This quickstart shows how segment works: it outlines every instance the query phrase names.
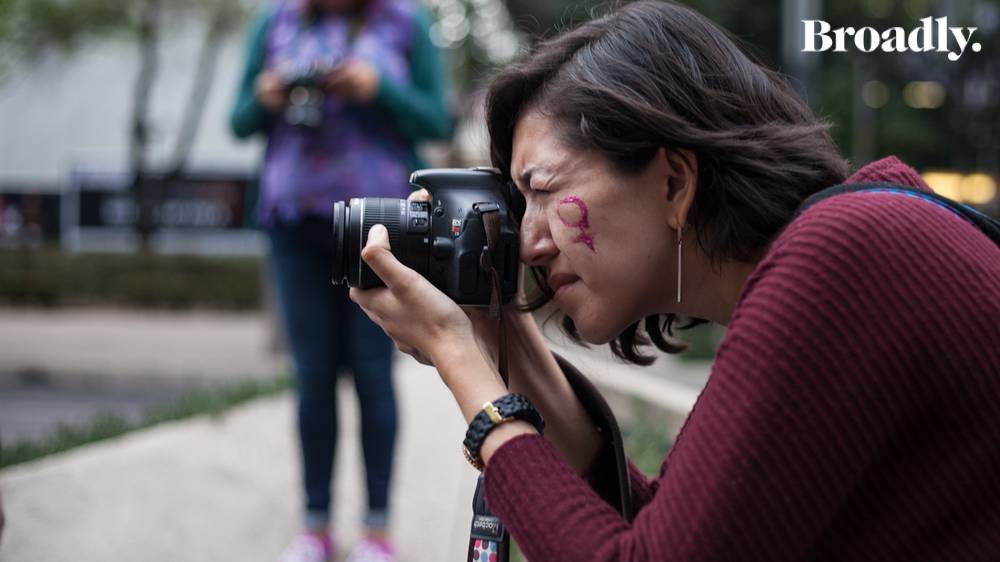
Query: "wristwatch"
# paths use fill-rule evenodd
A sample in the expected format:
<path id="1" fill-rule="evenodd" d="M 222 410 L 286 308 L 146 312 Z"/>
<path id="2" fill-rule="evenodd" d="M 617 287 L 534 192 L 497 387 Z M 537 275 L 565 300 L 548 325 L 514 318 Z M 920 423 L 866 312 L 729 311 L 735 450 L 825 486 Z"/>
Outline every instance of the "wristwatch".
<path id="1" fill-rule="evenodd" d="M 540 434 L 544 429 L 544 420 L 527 397 L 521 394 L 507 394 L 491 402 L 484 403 L 481 411 L 477 413 L 470 424 L 463 442 L 463 453 L 472 466 L 481 471 L 484 465 L 480 452 L 483 442 L 490 431 L 503 423 L 514 420 L 529 422 Z"/>

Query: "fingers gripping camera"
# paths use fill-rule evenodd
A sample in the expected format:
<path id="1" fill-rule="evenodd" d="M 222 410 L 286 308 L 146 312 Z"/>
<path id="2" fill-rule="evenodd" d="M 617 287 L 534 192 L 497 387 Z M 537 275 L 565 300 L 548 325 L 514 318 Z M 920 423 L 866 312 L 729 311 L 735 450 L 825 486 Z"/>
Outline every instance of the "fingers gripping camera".
<path id="1" fill-rule="evenodd" d="M 399 261 L 422 275 L 456 302 L 463 305 L 489 305 L 492 288 L 491 275 L 480 261 L 488 244 L 482 213 L 498 212 L 500 228 L 493 251 L 485 254 L 499 274 L 502 300 L 505 304 L 517 293 L 518 233 L 510 208 L 510 189 L 496 170 L 485 168 L 468 169 L 436 169 L 418 170 L 411 175 L 410 182 L 414 187 L 426 189 L 432 196 L 432 202 L 412 201 L 390 198 L 353 198 L 348 202 L 335 202 L 333 226 L 334 246 L 333 283 L 364 289 L 385 285 L 361 258 L 361 249 L 365 246 L 370 228 L 376 224 L 383 224 L 388 232 L 391 250 Z"/>

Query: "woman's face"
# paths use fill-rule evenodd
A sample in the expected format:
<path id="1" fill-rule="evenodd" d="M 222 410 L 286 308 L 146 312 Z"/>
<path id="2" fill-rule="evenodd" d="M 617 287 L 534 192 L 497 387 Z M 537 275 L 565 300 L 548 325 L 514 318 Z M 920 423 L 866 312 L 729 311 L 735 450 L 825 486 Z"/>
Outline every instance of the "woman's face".
<path id="1" fill-rule="evenodd" d="M 521 226 L 521 257 L 526 264 L 545 267 L 558 307 L 572 318 L 582 338 L 591 343 L 606 343 L 618 335 L 625 327 L 649 314 L 668 311 L 663 309 L 675 288 L 675 250 L 668 220 L 667 177 L 669 166 L 660 153 L 639 176 L 625 176 L 615 171 L 608 159 L 599 152 L 572 148 L 562 142 L 552 121 L 532 110 L 519 117 L 514 136 L 511 175 L 526 200 L 526 210 Z"/>

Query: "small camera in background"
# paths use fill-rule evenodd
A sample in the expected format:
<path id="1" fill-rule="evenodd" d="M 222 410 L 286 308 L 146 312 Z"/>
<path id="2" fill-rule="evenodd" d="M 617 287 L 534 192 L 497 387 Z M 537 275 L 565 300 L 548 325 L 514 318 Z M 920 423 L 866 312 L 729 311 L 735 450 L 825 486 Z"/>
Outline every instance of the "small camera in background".
<path id="1" fill-rule="evenodd" d="M 285 109 L 283 116 L 286 123 L 293 126 L 311 130 L 316 130 L 322 127 L 324 119 L 323 112 L 323 106 L 326 98 L 325 85 L 331 74 L 341 61 L 330 58 L 331 59 L 316 62 L 304 67 L 291 67 L 283 71 L 289 102 Z"/>

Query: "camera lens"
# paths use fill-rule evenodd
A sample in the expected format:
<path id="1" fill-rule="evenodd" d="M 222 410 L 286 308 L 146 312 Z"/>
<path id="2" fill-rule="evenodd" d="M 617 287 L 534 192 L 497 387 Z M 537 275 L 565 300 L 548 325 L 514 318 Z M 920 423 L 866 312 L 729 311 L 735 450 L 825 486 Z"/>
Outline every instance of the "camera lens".
<path id="1" fill-rule="evenodd" d="M 289 102 L 294 105 L 304 105 L 309 102 L 311 96 L 309 90 L 303 86 L 294 86 L 289 93 Z"/>
<path id="2" fill-rule="evenodd" d="M 346 280 L 346 265 L 347 261 L 346 240 L 346 230 L 350 212 L 344 201 L 339 201 L 334 204 L 333 223 L 334 256 L 333 265 L 333 275 L 332 282 L 336 285 L 343 284 Z"/>
<path id="3" fill-rule="evenodd" d="M 334 206 L 333 229 L 334 248 L 333 277 L 333 284 L 342 284 L 346 282 L 350 287 L 369 288 L 384 285 L 361 258 L 361 250 L 367 240 L 370 229 L 374 224 L 382 224 L 387 229 L 391 250 L 400 261 L 408 265 L 403 249 L 402 236 L 406 233 L 407 201 L 402 199 L 386 198 L 352 198 L 348 203 L 336 202 Z"/>

